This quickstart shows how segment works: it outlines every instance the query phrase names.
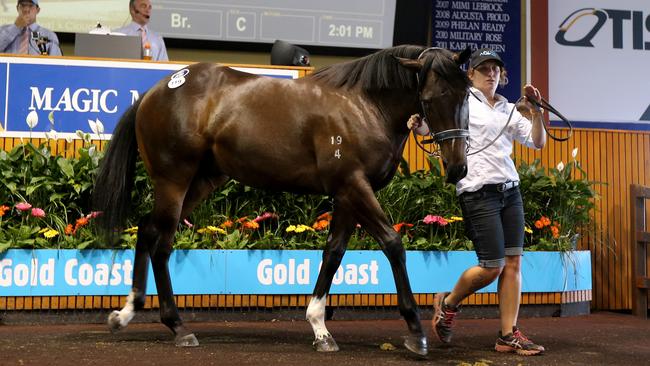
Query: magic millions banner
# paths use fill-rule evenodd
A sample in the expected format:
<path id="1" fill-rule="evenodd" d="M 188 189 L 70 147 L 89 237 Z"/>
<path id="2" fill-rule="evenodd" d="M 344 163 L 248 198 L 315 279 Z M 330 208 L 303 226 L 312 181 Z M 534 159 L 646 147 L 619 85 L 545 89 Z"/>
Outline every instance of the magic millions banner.
<path id="1" fill-rule="evenodd" d="M 94 134 L 93 138 L 108 139 L 122 114 L 145 92 L 163 78 L 187 66 L 186 64 L 168 63 L 86 60 L 61 58 L 27 57 L 13 57 L 8 55 L 0 58 L 0 137 L 46 137 L 55 135 L 59 138 L 78 138 L 77 131 Z M 298 71 L 272 68 L 247 67 L 232 67 L 245 72 L 284 78 L 298 78 Z M 31 125 L 26 122 L 30 112 L 38 121 L 35 125 L 33 116 Z M 93 131 L 93 126 L 97 126 L 100 121 L 103 129 Z"/>

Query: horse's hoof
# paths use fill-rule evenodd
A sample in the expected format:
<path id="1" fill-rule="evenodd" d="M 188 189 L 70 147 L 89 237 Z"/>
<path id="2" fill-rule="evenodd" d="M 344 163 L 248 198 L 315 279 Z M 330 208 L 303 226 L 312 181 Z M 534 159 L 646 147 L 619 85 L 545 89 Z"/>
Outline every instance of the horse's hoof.
<path id="1" fill-rule="evenodd" d="M 427 338 L 423 336 L 417 337 L 419 336 L 407 336 L 405 338 L 404 345 L 408 350 L 421 356 L 426 356 L 428 353 L 428 349 Z"/>
<path id="2" fill-rule="evenodd" d="M 335 352 L 339 351 L 339 348 L 336 342 L 332 336 L 328 336 L 321 339 L 316 339 L 313 343 L 313 345 L 316 351 L 321 352 Z"/>
<path id="3" fill-rule="evenodd" d="M 175 342 L 177 347 L 195 347 L 199 346 L 199 343 L 197 339 L 194 334 L 191 333 L 184 336 L 180 336 L 176 338 Z"/>
<path id="4" fill-rule="evenodd" d="M 118 332 L 125 328 L 125 325 L 122 325 L 120 319 L 119 315 L 119 311 L 116 310 L 109 314 L 107 323 L 110 331 L 114 333 Z"/>

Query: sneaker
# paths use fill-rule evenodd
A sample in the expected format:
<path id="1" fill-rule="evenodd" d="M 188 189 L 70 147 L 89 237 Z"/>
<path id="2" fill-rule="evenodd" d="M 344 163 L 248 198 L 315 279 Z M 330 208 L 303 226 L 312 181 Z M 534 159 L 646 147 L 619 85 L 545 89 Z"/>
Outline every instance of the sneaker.
<path id="1" fill-rule="evenodd" d="M 437 293 L 434 298 L 434 315 L 432 320 L 434 332 L 443 343 L 448 343 L 451 341 L 452 333 L 452 328 L 454 320 L 459 311 L 458 307 L 453 307 L 444 303 L 444 300 L 449 293 L 445 292 L 446 293 Z"/>
<path id="2" fill-rule="evenodd" d="M 510 352 L 525 356 L 537 355 L 542 353 L 546 350 L 543 346 L 535 344 L 522 333 L 517 327 L 513 327 L 513 332 L 503 336 L 500 331 L 495 346 L 495 350 L 498 352 Z"/>

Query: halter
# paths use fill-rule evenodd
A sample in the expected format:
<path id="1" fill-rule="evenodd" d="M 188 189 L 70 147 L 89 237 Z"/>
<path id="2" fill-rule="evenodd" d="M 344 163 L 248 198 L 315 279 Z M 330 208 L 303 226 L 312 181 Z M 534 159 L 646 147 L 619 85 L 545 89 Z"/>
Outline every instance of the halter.
<path id="1" fill-rule="evenodd" d="M 422 144 L 435 143 L 439 145 L 441 142 L 446 140 L 463 138 L 468 139 L 469 137 L 469 129 L 448 129 L 435 133 L 429 132 L 431 139 L 422 140 Z M 423 118 L 428 121 L 432 121 L 427 114 L 424 102 L 421 97 L 421 87 L 419 73 L 416 73 L 417 86 L 419 97 L 420 107 L 422 111 Z M 430 155 L 440 156 L 439 150 L 433 151 L 428 150 L 415 139 L 417 145 L 424 151 Z M 430 47 L 423 50 L 417 58 L 419 61 L 426 52 L 433 50 L 441 50 L 444 48 L 436 47 Z"/>

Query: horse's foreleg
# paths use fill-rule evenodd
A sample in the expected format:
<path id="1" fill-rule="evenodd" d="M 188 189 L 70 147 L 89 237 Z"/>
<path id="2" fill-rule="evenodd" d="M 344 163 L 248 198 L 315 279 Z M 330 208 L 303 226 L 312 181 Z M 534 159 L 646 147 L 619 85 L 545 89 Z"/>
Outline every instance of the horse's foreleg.
<path id="1" fill-rule="evenodd" d="M 362 226 L 381 246 L 390 263 L 394 278 L 398 295 L 398 301 L 400 313 L 404 318 L 411 334 L 406 339 L 404 344 L 411 351 L 420 355 L 426 355 L 428 351 L 427 340 L 422 328 L 417 305 L 411 289 L 406 268 L 406 254 L 399 234 L 394 231 L 369 185 L 364 181 L 360 181 L 357 185 L 358 192 L 350 197 L 354 201 L 352 205 L 354 216 Z"/>
<path id="2" fill-rule="evenodd" d="M 329 352 L 338 351 L 338 346 L 326 327 L 325 324 L 326 300 L 331 286 L 333 277 L 339 267 L 347 246 L 348 240 L 354 229 L 356 223 L 335 198 L 335 204 L 332 221 L 326 247 L 323 253 L 323 261 L 312 297 L 307 310 L 306 317 L 312 327 L 315 337 L 313 344 L 316 350 L 322 352 Z"/>
<path id="3" fill-rule="evenodd" d="M 149 248 L 148 243 L 151 243 L 152 238 L 147 236 L 145 228 L 147 227 L 150 214 L 141 219 L 138 227 L 143 229 L 138 234 L 136 245 L 135 253 L 132 288 L 127 298 L 125 306 L 119 311 L 114 311 L 109 315 L 108 322 L 110 330 L 114 332 L 124 329 L 135 316 L 135 312 L 140 310 L 144 307 L 146 298 L 146 290 L 149 260 Z"/>

